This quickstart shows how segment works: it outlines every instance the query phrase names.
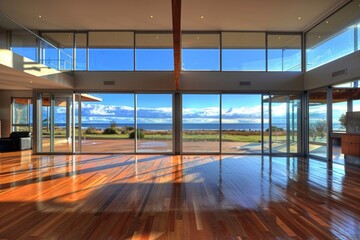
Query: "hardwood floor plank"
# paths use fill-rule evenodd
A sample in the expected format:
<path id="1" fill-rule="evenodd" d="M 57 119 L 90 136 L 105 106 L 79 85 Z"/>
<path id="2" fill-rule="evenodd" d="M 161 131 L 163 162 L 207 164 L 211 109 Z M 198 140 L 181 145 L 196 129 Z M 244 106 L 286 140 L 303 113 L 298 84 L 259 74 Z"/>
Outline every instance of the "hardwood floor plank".
<path id="1" fill-rule="evenodd" d="M 204 155 L 171 156 L 151 155 L 99 155 L 35 156 L 29 151 L 0 154 L 0 239 L 209 239 L 360 239 L 360 169 L 336 165 L 330 166 L 326 163 L 314 159 L 258 156 Z"/>

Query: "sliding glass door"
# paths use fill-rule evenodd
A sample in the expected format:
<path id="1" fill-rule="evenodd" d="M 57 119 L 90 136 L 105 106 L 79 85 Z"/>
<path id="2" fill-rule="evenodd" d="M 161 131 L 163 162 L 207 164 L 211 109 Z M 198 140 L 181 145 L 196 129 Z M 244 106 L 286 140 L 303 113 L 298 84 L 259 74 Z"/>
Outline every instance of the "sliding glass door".
<path id="1" fill-rule="evenodd" d="M 309 107 L 308 105 L 309 117 L 309 132 L 308 136 L 309 136 L 308 142 L 309 142 L 308 148 L 309 150 L 309 154 L 321 157 L 327 158 L 328 152 L 328 132 L 327 109 L 327 89 L 316 91 L 309 93 L 308 101 Z"/>
<path id="2" fill-rule="evenodd" d="M 136 94 L 136 152 L 164 152 L 169 153 L 173 152 L 173 94 Z"/>
<path id="3" fill-rule="evenodd" d="M 206 153 L 220 153 L 220 94 L 182 94 L 182 152 L 187 153 L 201 152 Z"/>
<path id="4" fill-rule="evenodd" d="M 197 153 L 272 154 L 285 154 L 300 153 L 301 145 L 298 140 L 300 135 L 300 106 L 301 100 L 299 95 L 285 94 L 181 94 L 181 116 L 175 120 L 180 122 L 181 129 L 174 129 L 174 94 L 161 93 L 41 93 L 37 102 L 38 124 L 37 138 L 38 142 L 38 152 L 45 153 L 173 153 L 176 144 L 180 144 L 182 153 Z M 175 133 L 181 133 L 181 143 L 174 143 Z"/>
<path id="5" fill-rule="evenodd" d="M 72 153 L 74 140 L 73 139 L 74 130 L 73 125 L 73 102 L 74 102 L 72 93 L 43 93 L 40 97 L 40 104 L 39 109 L 40 111 L 38 119 L 38 151 L 46 153 L 48 152 L 55 153 Z"/>
<path id="6" fill-rule="evenodd" d="M 81 144 L 80 148 L 82 153 L 92 153 L 96 152 L 107 153 L 133 153 L 135 150 L 135 138 L 134 134 L 135 128 L 135 103 L 134 94 L 102 93 L 88 93 L 84 94 L 80 94 L 81 111 L 79 116 L 81 129 L 80 138 Z"/>
<path id="7" fill-rule="evenodd" d="M 262 153 L 262 95 L 260 94 L 222 94 L 221 104 L 222 102 L 222 128 L 221 143 L 223 153 Z"/>
<path id="8" fill-rule="evenodd" d="M 300 132 L 297 130 L 301 128 L 299 119 L 300 115 L 300 99 L 298 95 L 271 95 L 271 129 L 270 127 L 271 135 L 271 153 L 298 153 L 299 146 L 298 135 Z"/>
<path id="9" fill-rule="evenodd" d="M 295 154 L 301 152 L 301 144 L 298 140 L 301 133 L 301 119 L 301 100 L 300 95 L 292 94 L 282 94 L 276 95 L 270 94 L 183 94 L 182 101 L 183 105 L 182 112 L 182 147 L 184 153 L 190 153 L 195 152 L 257 154 L 265 153 L 274 154 Z"/>

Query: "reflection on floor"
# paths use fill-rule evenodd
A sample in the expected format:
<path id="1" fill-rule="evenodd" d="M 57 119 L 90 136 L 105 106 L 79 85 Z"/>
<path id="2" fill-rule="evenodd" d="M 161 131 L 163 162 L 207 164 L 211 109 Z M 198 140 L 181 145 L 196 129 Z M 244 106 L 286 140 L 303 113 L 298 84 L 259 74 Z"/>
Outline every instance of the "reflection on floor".
<path id="1" fill-rule="evenodd" d="M 29 151 L 0 154 L 0 239 L 7 239 L 238 239 L 360 239 L 360 171 L 335 164 L 331 165 L 313 159 L 256 156 L 214 155 L 171 156 L 153 155 L 97 155 L 35 156 Z"/>

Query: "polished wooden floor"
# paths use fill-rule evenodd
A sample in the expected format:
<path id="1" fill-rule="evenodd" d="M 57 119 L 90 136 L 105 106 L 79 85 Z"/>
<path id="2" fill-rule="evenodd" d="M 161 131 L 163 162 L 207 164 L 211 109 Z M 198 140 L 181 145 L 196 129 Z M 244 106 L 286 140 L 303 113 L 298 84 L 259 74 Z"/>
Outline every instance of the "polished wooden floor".
<path id="1" fill-rule="evenodd" d="M 338 164 L 331 165 L 312 159 L 278 157 L 201 155 L 188 156 L 134 155 L 103 155 L 33 156 L 29 150 L 15 153 L 0 153 L 0 239 L 176 239 L 348 239 L 360 239 L 360 169 L 345 168 Z"/>

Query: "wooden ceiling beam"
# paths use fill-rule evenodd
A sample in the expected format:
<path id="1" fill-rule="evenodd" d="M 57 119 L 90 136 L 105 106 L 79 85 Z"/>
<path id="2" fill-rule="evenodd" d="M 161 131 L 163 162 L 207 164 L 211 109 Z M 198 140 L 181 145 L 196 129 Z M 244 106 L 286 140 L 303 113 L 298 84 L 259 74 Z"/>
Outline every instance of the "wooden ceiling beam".
<path id="1" fill-rule="evenodd" d="M 173 32 L 173 39 L 174 59 L 174 66 L 175 84 L 176 90 L 179 90 L 180 75 L 181 67 L 181 0 L 172 0 L 172 12 Z"/>

